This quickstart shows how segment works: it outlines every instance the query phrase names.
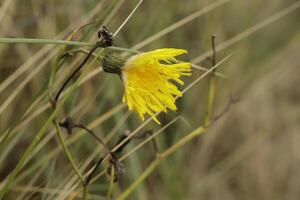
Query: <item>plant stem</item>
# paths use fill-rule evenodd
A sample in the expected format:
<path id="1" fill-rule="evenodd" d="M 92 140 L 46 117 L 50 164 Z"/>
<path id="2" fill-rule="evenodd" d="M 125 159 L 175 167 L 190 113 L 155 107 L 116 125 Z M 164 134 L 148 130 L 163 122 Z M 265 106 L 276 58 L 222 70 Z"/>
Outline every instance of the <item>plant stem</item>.
<path id="1" fill-rule="evenodd" d="M 0 44 L 44 44 L 63 45 L 82 46 L 92 46 L 95 44 L 93 43 L 82 42 L 74 41 L 62 40 L 54 39 L 50 39 L 32 38 L 6 38 L 0 37 Z M 106 48 L 118 51 L 121 51 L 133 53 L 138 53 L 140 52 L 136 50 L 126 49 L 128 48 L 116 47 L 112 46 L 110 47 L 106 47 Z"/>
<path id="2" fill-rule="evenodd" d="M 207 102 L 207 106 L 208 108 L 206 116 L 205 116 L 203 124 L 206 126 L 208 126 L 212 116 L 213 110 L 213 106 L 215 98 L 216 84 L 215 76 L 216 68 L 214 68 L 211 74 L 209 81 L 208 97 Z M 215 40 L 216 36 L 214 34 L 211 39 L 212 49 L 213 54 L 211 59 L 212 63 L 212 67 L 214 67 L 216 64 L 216 57 Z"/>
<path id="3" fill-rule="evenodd" d="M 99 48 L 99 46 L 95 45 L 94 45 L 92 49 L 89 52 L 85 58 L 81 63 L 65 81 L 58 92 L 54 99 L 55 103 L 54 101 L 55 105 L 59 99 L 59 97 L 64 89 L 67 85 L 72 79 L 79 71 L 84 65 L 87 61 L 97 48 Z"/>
<path id="4" fill-rule="evenodd" d="M 50 44 L 63 45 L 67 45 L 84 46 L 91 46 L 94 44 L 84 42 L 72 41 L 63 40 L 53 39 L 44 39 L 26 38 L 0 38 L 0 43 L 5 44 Z"/>
<path id="5" fill-rule="evenodd" d="M 80 179 L 83 184 L 84 184 L 84 178 L 81 174 L 75 163 L 75 161 L 73 159 L 71 154 L 67 148 L 66 144 L 64 142 L 60 128 L 58 123 L 55 119 L 53 122 L 55 126 L 57 131 L 56 130 L 58 138 L 58 139 L 62 148 L 63 151 L 66 155 L 71 164 L 72 167 Z"/>
<path id="6" fill-rule="evenodd" d="M 59 125 L 60 124 L 56 121 L 58 120 L 53 120 L 54 126 L 55 124 L 57 136 L 63 151 L 67 157 L 73 169 L 79 178 L 83 186 L 82 197 L 83 200 L 86 200 L 87 196 L 87 185 L 85 183 L 84 177 L 82 175 L 76 165 L 75 162 L 64 141 L 62 135 Z"/>
<path id="7" fill-rule="evenodd" d="M 111 198 L 112 191 L 114 182 L 115 174 L 115 170 L 114 165 L 112 165 L 111 170 L 110 179 L 110 183 L 108 191 L 106 196 L 106 200 L 110 200 Z"/>
<path id="8" fill-rule="evenodd" d="M 87 198 L 88 187 L 85 185 L 83 186 L 82 199 L 82 200 L 86 200 Z"/>
<path id="9" fill-rule="evenodd" d="M 207 113 L 204 119 L 204 120 L 203 124 L 206 126 L 210 124 L 209 123 L 211 120 L 213 109 L 214 100 L 215 96 L 215 92 L 216 88 L 215 83 L 215 77 L 213 76 L 212 75 L 209 81 L 208 98 Z"/>

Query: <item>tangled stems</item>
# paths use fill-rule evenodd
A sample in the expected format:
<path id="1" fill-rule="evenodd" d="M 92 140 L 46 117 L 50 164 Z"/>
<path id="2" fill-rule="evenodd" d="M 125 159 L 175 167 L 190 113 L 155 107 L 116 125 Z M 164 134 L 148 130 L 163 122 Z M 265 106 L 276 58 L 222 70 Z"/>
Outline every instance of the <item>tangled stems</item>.
<path id="1" fill-rule="evenodd" d="M 110 159 L 113 166 L 118 161 L 117 157 L 112 153 L 104 141 L 96 135 L 93 131 L 89 129 L 85 126 L 81 124 L 75 124 L 71 118 L 69 117 L 67 117 L 63 122 L 59 123 L 59 126 L 65 128 L 70 135 L 75 127 L 76 128 L 82 129 L 86 131 L 91 135 L 104 147 L 106 151 L 106 155 L 110 155 L 111 159 Z M 95 166 L 92 171 L 89 175 L 86 180 L 83 180 L 83 184 L 85 187 L 89 184 L 91 179 L 98 168 L 102 163 L 104 159 L 105 156 L 99 160 Z"/>
<path id="2" fill-rule="evenodd" d="M 99 31 L 98 33 L 99 39 L 92 48 L 84 59 L 80 64 L 71 74 L 64 82 L 55 96 L 54 99 L 51 99 L 51 102 L 53 110 L 57 109 L 56 108 L 57 103 L 61 94 L 64 90 L 67 85 L 72 79 L 82 68 L 86 63 L 93 53 L 99 48 L 105 48 L 113 45 L 113 38 L 111 33 L 107 30 L 105 26 L 103 26 Z M 55 125 L 58 139 L 63 151 L 66 155 L 72 167 L 76 174 L 79 178 L 83 186 L 83 188 L 82 199 L 85 200 L 87 197 L 87 187 L 88 183 L 87 183 L 77 167 L 74 160 L 73 159 L 71 154 L 67 148 L 62 137 L 62 135 L 59 127 L 61 124 L 60 125 L 54 117 L 53 121 L 54 125 Z M 77 126 L 77 128 L 83 128 L 95 137 L 106 147 L 106 145 L 91 131 L 83 126 Z M 70 124 L 69 123 L 69 128 L 74 128 L 70 126 L 74 124 Z"/>
<path id="3" fill-rule="evenodd" d="M 87 197 L 88 186 L 94 174 L 104 159 L 104 157 L 103 157 L 99 160 L 95 166 L 92 171 L 86 179 L 82 176 L 75 164 L 70 153 L 69 152 L 63 140 L 58 126 L 65 128 L 68 132 L 68 133 L 72 133 L 73 128 L 78 128 L 82 129 L 86 131 L 94 137 L 99 143 L 103 145 L 107 153 L 105 154 L 111 156 L 111 160 L 110 160 L 112 167 L 113 172 L 112 173 L 113 175 L 112 180 L 114 180 L 114 176 L 115 174 L 114 170 L 117 169 L 118 164 L 118 160 L 110 150 L 103 140 L 98 137 L 94 132 L 83 125 L 81 124 L 75 124 L 70 117 L 67 117 L 63 122 L 59 123 L 55 123 L 56 127 L 58 131 L 59 140 L 62 146 L 64 151 L 68 158 L 74 170 L 81 181 L 81 182 L 83 186 L 82 195 L 82 199 L 85 200 Z M 118 176 L 118 172 L 117 170 L 117 174 Z"/>

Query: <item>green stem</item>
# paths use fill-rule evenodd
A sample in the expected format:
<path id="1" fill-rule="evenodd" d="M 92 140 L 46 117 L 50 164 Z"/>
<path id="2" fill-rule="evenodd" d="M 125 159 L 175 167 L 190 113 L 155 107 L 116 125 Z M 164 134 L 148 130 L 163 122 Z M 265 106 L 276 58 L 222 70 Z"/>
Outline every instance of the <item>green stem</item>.
<path id="1" fill-rule="evenodd" d="M 82 42 L 74 41 L 63 40 L 53 39 L 49 39 L 31 38 L 6 38 L 0 37 L 0 44 L 46 44 L 63 45 L 82 46 L 92 46 L 95 44 L 93 43 Z M 120 47 L 116 47 L 112 46 L 107 48 L 110 49 L 118 51 L 123 51 L 133 53 L 139 53 L 139 51 L 129 49 Z"/>
<path id="2" fill-rule="evenodd" d="M 67 147 L 63 139 L 62 134 L 58 123 L 55 119 L 53 122 L 55 126 L 57 131 L 56 130 L 58 138 L 58 139 L 62 148 L 63 151 L 66 155 L 68 159 L 71 164 L 72 167 L 77 175 L 80 179 L 83 184 L 84 184 L 84 178 L 81 174 L 75 163 L 75 161 L 73 159 L 71 154 L 67 148 Z"/>
<path id="3" fill-rule="evenodd" d="M 205 126 L 209 125 L 209 121 L 210 122 L 213 110 L 213 106 L 215 97 L 215 89 L 216 91 L 215 82 L 215 78 L 213 74 L 212 75 L 209 81 L 209 85 L 208 98 L 208 103 L 207 108 L 208 106 L 207 115 L 205 117 L 204 122 L 203 122 Z"/>
<path id="4" fill-rule="evenodd" d="M 115 174 L 115 170 L 114 165 L 112 165 L 111 170 L 110 179 L 110 183 L 108 191 L 106 196 L 106 200 L 110 200 L 111 198 L 111 197 L 113 186 Z"/>
<path id="5" fill-rule="evenodd" d="M 84 178 L 77 167 L 74 160 L 65 143 L 63 139 L 61 131 L 58 123 L 57 120 L 53 120 L 54 126 L 55 124 L 57 136 L 63 151 L 67 157 L 73 169 L 79 178 L 83 186 L 82 197 L 83 200 L 86 200 L 87 196 L 87 185 L 86 187 Z"/>
<path id="6" fill-rule="evenodd" d="M 82 200 L 86 200 L 87 198 L 87 194 L 88 188 L 85 184 L 83 187 L 82 198 Z"/>
<path id="7" fill-rule="evenodd" d="M 49 44 L 66 45 L 84 46 L 91 46 L 94 44 L 83 42 L 72 41 L 53 39 L 44 39 L 26 38 L 0 38 L 0 43 L 5 44 L 42 44 Z"/>
<path id="8" fill-rule="evenodd" d="M 208 99 L 208 107 L 207 114 L 204 119 L 204 126 L 208 126 L 211 119 L 215 97 L 215 92 L 216 88 L 215 77 L 216 68 L 214 68 L 210 77 L 209 82 Z M 214 34 L 212 37 L 211 43 L 212 41 L 212 50 L 213 54 L 211 59 L 212 61 L 212 67 L 216 65 L 216 54 L 215 41 L 216 37 Z"/>

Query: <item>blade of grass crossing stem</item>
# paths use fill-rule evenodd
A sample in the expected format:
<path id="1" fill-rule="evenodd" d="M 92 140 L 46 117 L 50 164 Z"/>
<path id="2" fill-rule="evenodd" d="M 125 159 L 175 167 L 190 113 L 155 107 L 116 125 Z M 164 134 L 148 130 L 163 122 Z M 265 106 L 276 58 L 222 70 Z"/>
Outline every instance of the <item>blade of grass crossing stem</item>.
<path id="1" fill-rule="evenodd" d="M 138 185 L 143 181 L 154 171 L 161 161 L 173 153 L 179 148 L 196 137 L 200 135 L 205 132 L 206 128 L 205 128 L 202 126 L 201 126 L 196 129 L 181 139 L 166 150 L 159 155 L 158 154 L 157 158 L 152 161 L 136 181 L 133 182 L 120 196 L 115 199 L 119 200 L 123 200 L 127 198 L 132 192 L 134 190 L 135 190 Z"/>
<path id="2" fill-rule="evenodd" d="M 56 128 L 57 136 L 58 138 L 63 151 L 66 155 L 72 167 L 77 175 L 80 179 L 83 184 L 84 184 L 84 178 L 81 174 L 75 163 L 75 162 L 71 154 L 68 150 L 63 138 L 62 135 L 58 122 L 55 119 L 54 123 Z"/>

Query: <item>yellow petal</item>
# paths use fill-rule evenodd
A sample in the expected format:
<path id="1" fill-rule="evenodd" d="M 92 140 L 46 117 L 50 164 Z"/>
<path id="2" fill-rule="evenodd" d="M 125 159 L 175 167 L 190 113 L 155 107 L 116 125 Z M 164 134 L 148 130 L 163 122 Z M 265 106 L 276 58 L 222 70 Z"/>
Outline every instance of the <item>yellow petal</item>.
<path id="1" fill-rule="evenodd" d="M 184 82 L 179 78 L 182 76 L 187 76 L 191 75 L 190 63 L 184 62 L 178 63 L 175 57 L 184 53 L 188 53 L 185 49 L 164 48 L 132 56 L 125 64 L 122 70 L 122 77 L 124 81 L 125 88 L 125 92 L 123 96 L 123 101 L 128 105 L 129 109 L 132 109 L 136 111 L 142 120 L 144 120 L 144 115 L 148 114 L 156 123 L 160 124 L 155 113 L 163 112 L 167 112 L 167 108 L 175 111 L 177 108 L 175 104 L 175 96 L 182 96 L 182 94 L 173 83 L 172 80 L 183 86 Z"/>

